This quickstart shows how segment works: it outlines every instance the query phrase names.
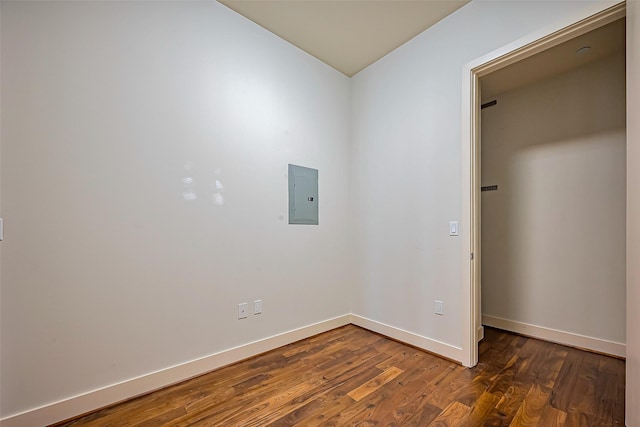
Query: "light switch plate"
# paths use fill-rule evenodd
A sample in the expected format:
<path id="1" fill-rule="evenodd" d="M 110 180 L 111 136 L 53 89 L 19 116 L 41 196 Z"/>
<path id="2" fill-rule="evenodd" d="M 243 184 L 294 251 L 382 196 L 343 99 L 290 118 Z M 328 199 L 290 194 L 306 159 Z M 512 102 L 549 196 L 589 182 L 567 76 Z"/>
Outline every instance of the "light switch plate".
<path id="1" fill-rule="evenodd" d="M 458 236 L 459 234 L 459 225 L 458 221 L 450 221 L 449 224 L 449 235 L 452 236 Z"/>

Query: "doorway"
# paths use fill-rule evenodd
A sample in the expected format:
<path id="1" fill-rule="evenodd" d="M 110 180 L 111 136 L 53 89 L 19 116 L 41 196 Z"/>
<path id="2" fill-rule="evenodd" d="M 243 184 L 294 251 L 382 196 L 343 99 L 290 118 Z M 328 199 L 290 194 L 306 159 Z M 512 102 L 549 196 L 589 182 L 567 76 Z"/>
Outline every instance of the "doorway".
<path id="1" fill-rule="evenodd" d="M 625 3 L 619 3 L 592 16 L 576 19 L 571 25 L 558 28 L 557 30 L 547 29 L 522 40 L 486 55 L 467 65 L 463 71 L 463 98 L 462 124 L 463 206 L 462 225 L 468 227 L 469 232 L 463 235 L 463 265 L 468 266 L 463 272 L 463 304 L 468 307 L 463 345 L 464 365 L 473 367 L 477 362 L 477 343 L 482 334 L 481 289 L 480 285 L 481 277 L 481 199 L 480 118 L 480 78 L 554 47 L 615 21 L 625 16 Z"/>
<path id="2" fill-rule="evenodd" d="M 550 341 L 623 357 L 626 325 L 625 313 L 626 233 L 626 168 L 625 19 L 621 18 L 481 78 L 481 222 L 481 294 L 482 324 Z"/>

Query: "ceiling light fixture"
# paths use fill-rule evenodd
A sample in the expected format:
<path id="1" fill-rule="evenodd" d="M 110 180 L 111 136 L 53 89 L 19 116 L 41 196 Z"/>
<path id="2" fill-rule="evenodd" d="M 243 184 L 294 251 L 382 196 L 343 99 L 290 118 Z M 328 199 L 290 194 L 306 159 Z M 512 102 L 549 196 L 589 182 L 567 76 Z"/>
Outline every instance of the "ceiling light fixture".
<path id="1" fill-rule="evenodd" d="M 591 50 L 591 46 L 584 46 L 575 51 L 576 55 L 583 55 L 587 54 Z"/>

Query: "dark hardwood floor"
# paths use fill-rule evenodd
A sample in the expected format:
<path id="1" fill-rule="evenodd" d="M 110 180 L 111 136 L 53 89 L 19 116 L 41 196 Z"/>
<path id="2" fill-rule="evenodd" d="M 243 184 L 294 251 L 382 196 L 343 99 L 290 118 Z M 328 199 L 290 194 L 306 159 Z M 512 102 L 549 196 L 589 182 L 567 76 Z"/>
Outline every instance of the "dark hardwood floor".
<path id="1" fill-rule="evenodd" d="M 480 347 L 480 362 L 475 368 L 469 369 L 355 326 L 349 325 L 287 346 L 182 383 L 96 412 L 62 425 L 67 426 L 349 426 L 568 426 L 608 427 L 624 425 L 624 361 L 488 328 Z"/>

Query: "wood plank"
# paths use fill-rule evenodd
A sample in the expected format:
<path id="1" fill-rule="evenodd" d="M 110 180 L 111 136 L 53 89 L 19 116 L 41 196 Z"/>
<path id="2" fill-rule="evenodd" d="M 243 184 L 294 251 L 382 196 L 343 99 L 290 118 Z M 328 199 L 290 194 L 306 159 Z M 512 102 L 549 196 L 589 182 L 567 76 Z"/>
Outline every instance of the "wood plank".
<path id="1" fill-rule="evenodd" d="M 468 418 L 471 425 L 478 425 L 476 426 L 484 425 L 487 417 L 491 414 L 499 400 L 499 398 L 492 394 L 485 391 L 481 395 L 473 405 L 469 414 Z"/>
<path id="2" fill-rule="evenodd" d="M 513 419 L 513 415 L 507 414 L 501 411 L 496 408 L 494 408 L 488 412 L 485 418 L 482 425 L 486 426 L 497 427 L 505 427 L 510 426 Z"/>
<path id="3" fill-rule="evenodd" d="M 322 359 L 316 353 L 297 359 L 291 366 L 285 365 L 272 370 L 269 374 L 270 378 L 267 382 L 259 384 L 252 390 L 234 389 L 231 396 L 235 404 L 230 406 L 227 399 L 221 399 L 217 396 L 209 396 L 187 407 L 188 414 L 174 425 L 179 425 L 184 421 L 187 425 L 194 420 L 199 422 L 205 420 L 217 420 L 221 422 L 240 413 L 245 413 L 245 408 L 253 406 L 266 399 L 277 391 L 271 386 L 277 384 L 278 389 L 288 389 L 296 386 L 299 382 L 312 381 L 316 384 L 323 384 L 318 386 L 319 393 L 330 386 L 329 382 L 351 371 L 358 366 L 366 362 L 372 357 L 379 357 L 378 353 L 372 353 L 368 350 L 367 345 L 373 345 L 383 349 L 393 344 L 380 337 L 370 335 L 367 342 L 360 340 L 352 340 L 346 347 L 349 351 L 345 352 L 343 348 L 337 349 L 328 357 L 324 363 L 318 364 L 318 360 Z M 327 350 L 323 348 L 319 353 L 323 353 Z M 322 382 L 318 383 L 320 377 L 322 377 Z"/>
<path id="4" fill-rule="evenodd" d="M 624 425 L 625 417 L 625 365 L 623 361 L 612 358 L 599 358 L 599 369 L 598 382 L 596 385 L 596 400 L 600 403 L 596 407 L 594 414 L 598 419 L 617 425 Z"/>
<path id="5" fill-rule="evenodd" d="M 454 401 L 437 417 L 429 425 L 429 427 L 454 427 L 466 425 L 471 408 L 461 403 Z"/>
<path id="6" fill-rule="evenodd" d="M 542 414 L 538 423 L 538 427 L 561 427 L 565 425 L 567 416 L 565 412 L 559 410 L 549 405 L 546 405 L 543 410 Z"/>
<path id="7" fill-rule="evenodd" d="M 469 384 L 470 384 L 474 377 L 474 374 L 469 370 L 461 366 L 456 366 L 435 383 L 429 395 L 428 403 L 438 407 L 445 408 L 450 404 L 454 395 Z"/>
<path id="8" fill-rule="evenodd" d="M 567 414 L 565 425 L 562 427 L 593 427 L 589 420 L 588 416 L 586 414 L 579 412 L 571 412 Z"/>
<path id="9" fill-rule="evenodd" d="M 530 338 L 522 348 L 520 355 L 522 362 L 514 378 L 515 382 L 529 383 L 534 382 L 542 385 L 548 388 L 553 388 L 556 379 L 568 353 L 568 348 L 559 345 L 547 343 L 543 341 Z"/>
<path id="10" fill-rule="evenodd" d="M 441 412 L 440 408 L 425 402 L 433 389 L 433 384 L 442 378 L 455 367 L 448 363 L 443 364 L 442 359 L 427 357 L 420 365 L 414 366 L 406 366 L 406 371 L 382 391 L 382 398 L 371 411 L 370 416 L 371 420 L 376 422 L 380 425 L 410 425 L 414 422 L 424 426 L 430 422 Z"/>
<path id="11" fill-rule="evenodd" d="M 311 417 L 318 412 L 322 413 L 328 399 L 327 395 L 322 395 L 310 401 L 309 401 L 290 412 L 276 419 L 268 425 L 272 427 L 287 427 L 295 425 L 302 425 L 304 420 Z"/>
<path id="12" fill-rule="evenodd" d="M 538 425 L 544 409 L 549 399 L 550 391 L 541 385 L 539 384 L 533 384 L 530 389 L 511 423 L 511 426 L 516 427 L 534 427 Z"/>
<path id="13" fill-rule="evenodd" d="M 348 393 L 348 395 L 357 402 L 361 400 L 365 397 L 374 392 L 379 390 L 383 386 L 387 383 L 395 378 L 404 371 L 392 366 L 371 380 Z"/>
<path id="14" fill-rule="evenodd" d="M 420 427 L 427 426 L 433 422 L 442 411 L 441 409 L 432 405 L 425 403 L 424 405 L 418 406 L 413 414 L 399 425 L 410 427 Z"/>
<path id="15" fill-rule="evenodd" d="M 361 365 L 361 370 L 353 375 L 349 374 L 343 377 L 339 378 L 340 384 L 320 397 L 326 397 L 325 404 L 318 413 L 314 414 L 303 419 L 298 425 L 303 426 L 316 426 L 320 424 L 325 425 L 331 420 L 341 416 L 342 413 L 354 407 L 354 400 L 345 394 L 378 375 L 381 370 L 375 366 L 371 366 Z M 378 358 L 389 357 L 380 355 Z M 374 358 L 370 362 L 375 363 Z"/>
<path id="16" fill-rule="evenodd" d="M 221 425 L 240 425 L 248 427 L 264 425 L 276 420 L 303 406 L 305 402 L 298 399 L 301 396 L 318 387 L 322 380 L 318 379 L 314 381 L 304 381 L 292 387 L 285 389 L 276 394 L 271 394 L 262 400 L 249 407 L 243 408 L 242 411 L 237 412 L 231 417 L 225 418 L 215 417 L 216 424 Z"/>
<path id="17" fill-rule="evenodd" d="M 528 390 L 522 387 L 516 386 L 510 386 L 507 390 L 502 396 L 499 401 L 496 405 L 496 409 L 512 417 L 516 414 L 525 398 L 527 394 Z"/>
<path id="18" fill-rule="evenodd" d="M 351 398 L 356 397 L 350 405 L 333 415 L 324 425 L 333 425 L 340 426 L 363 422 L 367 425 L 389 424 L 383 419 L 390 419 L 396 421 L 397 408 L 395 403 L 397 399 L 401 399 L 405 392 L 405 387 L 404 382 L 416 374 L 421 368 L 415 365 L 405 372 L 393 366 L 387 368 L 384 372 L 391 371 L 396 371 L 398 374 L 393 381 L 380 380 L 386 382 L 383 387 L 375 388 L 375 380 L 380 378 L 380 375 L 355 389 L 347 395 Z M 358 392 L 363 389 L 366 396 L 359 398 L 353 394 Z M 367 387 L 368 384 L 372 384 L 372 387 Z"/>
<path id="19" fill-rule="evenodd" d="M 550 401 L 550 404 L 554 407 L 569 414 L 576 413 L 583 413 L 587 417 L 579 417 L 581 421 L 583 418 L 590 419 L 599 411 L 600 403 L 596 392 L 599 382 L 599 361 L 602 356 L 581 351 L 580 350 L 570 349 L 569 353 L 563 366 L 558 375 L 558 384 L 554 387 Z M 579 418 L 573 417 L 573 422 Z"/>

